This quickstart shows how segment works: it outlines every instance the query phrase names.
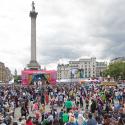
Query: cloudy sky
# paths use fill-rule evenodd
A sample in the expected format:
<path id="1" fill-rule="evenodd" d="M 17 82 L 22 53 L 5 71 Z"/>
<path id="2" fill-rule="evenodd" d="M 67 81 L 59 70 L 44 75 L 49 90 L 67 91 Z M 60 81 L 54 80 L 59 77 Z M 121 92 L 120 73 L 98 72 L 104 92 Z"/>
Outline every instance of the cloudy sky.
<path id="1" fill-rule="evenodd" d="M 41 66 L 46 66 L 50 69 L 54 69 L 57 63 L 65 62 L 68 60 L 73 60 L 86 57 L 95 57 L 98 59 L 106 60 L 125 55 L 125 0 L 35 0 L 35 6 L 38 13 L 37 22 L 37 39 L 36 37 L 37 45 L 37 59 Z M 30 62 L 30 34 L 31 24 L 29 14 L 31 7 L 32 0 L 1 0 L 0 3 L 0 61 L 5 63 L 5 65 L 11 69 L 12 74 L 16 68 L 19 72 Z"/>

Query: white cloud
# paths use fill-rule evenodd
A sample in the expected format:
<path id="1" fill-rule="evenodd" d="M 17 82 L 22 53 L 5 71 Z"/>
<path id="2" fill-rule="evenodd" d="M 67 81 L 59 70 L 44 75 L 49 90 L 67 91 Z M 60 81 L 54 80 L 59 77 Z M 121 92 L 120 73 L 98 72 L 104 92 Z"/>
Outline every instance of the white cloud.
<path id="1" fill-rule="evenodd" d="M 123 0 L 64 0 L 35 0 L 36 11 L 38 11 L 37 24 L 37 59 L 39 63 L 43 66 L 49 67 L 50 69 L 55 68 L 60 59 L 68 61 L 82 57 L 88 56 L 90 57 L 94 56 L 98 59 L 107 59 L 112 58 L 118 56 L 124 56 L 125 54 L 124 47 L 125 49 L 125 36 L 124 38 L 125 30 L 125 7 L 124 9 L 125 1 Z M 29 11 L 31 10 L 31 6 L 32 0 L 1 0 L 0 15 L 0 61 L 4 62 L 6 66 L 7 66 L 14 72 L 15 69 L 17 69 L 19 73 L 30 61 L 30 22 Z"/>

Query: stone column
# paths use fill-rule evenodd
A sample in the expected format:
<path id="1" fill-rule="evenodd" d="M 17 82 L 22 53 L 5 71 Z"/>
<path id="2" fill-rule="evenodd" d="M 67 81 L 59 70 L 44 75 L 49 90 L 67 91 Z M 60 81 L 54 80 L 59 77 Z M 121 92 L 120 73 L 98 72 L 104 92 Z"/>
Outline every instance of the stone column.
<path id="1" fill-rule="evenodd" d="M 38 13 L 34 11 L 30 11 L 31 23 L 31 61 L 36 61 L 36 18 Z"/>
<path id="2" fill-rule="evenodd" d="M 36 59 L 36 18 L 38 14 L 39 13 L 35 12 L 35 9 L 34 2 L 32 2 L 32 12 L 31 10 L 29 15 L 31 18 L 31 60 L 29 64 L 28 63 L 28 68 L 31 69 L 37 70 L 40 69 L 40 65 L 38 63 Z"/>

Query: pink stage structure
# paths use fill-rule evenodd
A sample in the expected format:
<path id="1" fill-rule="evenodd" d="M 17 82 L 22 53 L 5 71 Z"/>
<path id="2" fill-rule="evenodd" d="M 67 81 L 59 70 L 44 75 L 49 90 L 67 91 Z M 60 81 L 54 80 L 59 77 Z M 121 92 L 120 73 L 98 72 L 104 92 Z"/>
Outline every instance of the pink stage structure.
<path id="1" fill-rule="evenodd" d="M 21 78 L 22 76 L 22 85 L 30 85 L 32 83 L 33 79 L 34 76 L 37 75 L 41 75 L 45 77 L 50 84 L 55 85 L 56 83 L 57 75 L 57 71 L 55 70 L 37 70 L 25 69 L 27 70 L 23 70 L 22 73 Z"/>

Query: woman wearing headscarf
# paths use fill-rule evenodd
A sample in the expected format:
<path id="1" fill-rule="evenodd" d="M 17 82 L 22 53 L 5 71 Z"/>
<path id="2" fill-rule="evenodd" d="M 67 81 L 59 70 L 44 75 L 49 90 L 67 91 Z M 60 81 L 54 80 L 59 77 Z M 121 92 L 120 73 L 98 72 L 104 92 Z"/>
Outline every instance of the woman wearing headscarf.
<path id="1" fill-rule="evenodd" d="M 78 117 L 77 122 L 76 120 L 77 125 L 87 125 L 85 118 L 81 115 L 83 114 L 79 114 Z"/>

